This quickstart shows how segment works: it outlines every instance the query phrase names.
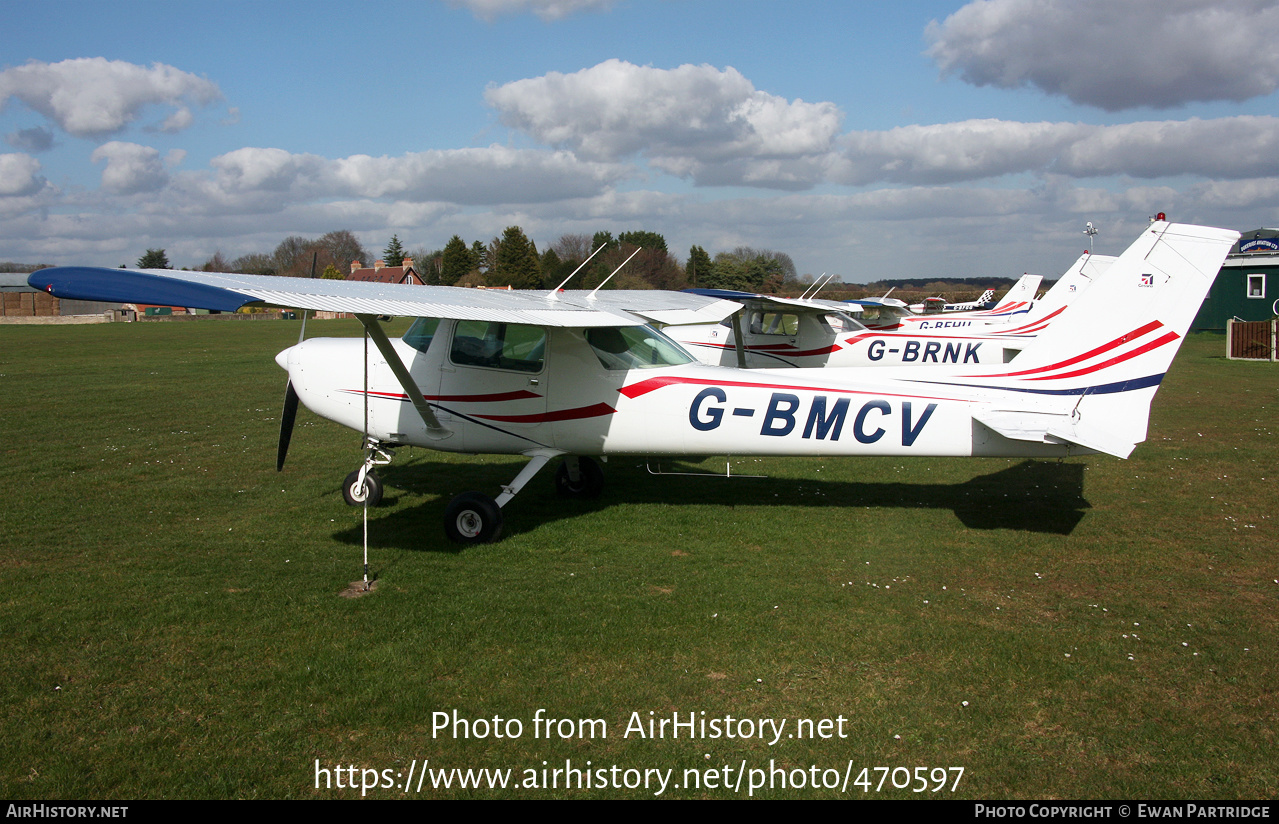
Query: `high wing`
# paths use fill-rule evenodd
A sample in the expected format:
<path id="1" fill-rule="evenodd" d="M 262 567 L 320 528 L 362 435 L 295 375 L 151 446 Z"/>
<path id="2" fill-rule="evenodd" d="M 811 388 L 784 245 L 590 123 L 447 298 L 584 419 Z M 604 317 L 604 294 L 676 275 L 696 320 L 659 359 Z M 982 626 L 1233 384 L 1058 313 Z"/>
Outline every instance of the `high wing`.
<path id="1" fill-rule="evenodd" d="M 40 270 L 29 277 L 28 284 L 60 298 L 169 305 L 232 312 L 246 306 L 273 306 L 377 316 L 432 317 L 564 327 L 630 326 L 647 322 L 678 323 L 716 322 L 741 308 L 732 301 L 690 294 L 654 290 L 574 292 L 486 290 L 237 274 L 72 266 Z"/>
<path id="2" fill-rule="evenodd" d="M 874 308 L 878 309 L 880 317 L 887 318 L 905 317 L 914 315 L 907 303 L 898 299 L 886 297 L 868 298 L 846 301 L 847 306 L 856 307 L 855 311 L 859 311 L 863 308 Z"/>
<path id="3" fill-rule="evenodd" d="M 438 441 L 454 434 L 437 417 L 379 322 L 379 316 L 403 316 L 578 329 L 637 326 L 652 321 L 660 323 L 713 323 L 740 309 L 739 303 L 710 297 L 653 290 L 581 292 L 489 290 L 222 273 L 82 267 L 58 267 L 39 271 L 28 278 L 28 284 L 60 298 L 169 305 L 232 312 L 249 305 L 276 306 L 356 314 L 425 425 L 426 437 Z M 282 426 L 277 466 L 282 466 L 289 439 L 289 426 Z M 285 418 L 290 419 L 289 407 L 296 409 L 297 397 L 291 380 L 286 389 Z"/>
<path id="4" fill-rule="evenodd" d="M 760 308 L 769 308 L 778 310 L 803 311 L 822 314 L 834 311 L 841 312 L 857 311 L 855 307 L 850 307 L 848 302 L 809 298 L 784 298 L 763 294 L 732 290 L 696 288 L 685 290 L 684 294 L 690 294 L 742 303 L 749 303 Z"/>

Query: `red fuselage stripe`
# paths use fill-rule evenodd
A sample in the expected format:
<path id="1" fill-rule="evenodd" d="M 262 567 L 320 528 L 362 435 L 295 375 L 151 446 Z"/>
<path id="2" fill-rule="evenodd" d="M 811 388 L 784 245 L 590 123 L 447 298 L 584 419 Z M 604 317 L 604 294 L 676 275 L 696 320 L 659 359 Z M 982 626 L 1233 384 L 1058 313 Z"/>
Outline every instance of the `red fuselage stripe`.
<path id="1" fill-rule="evenodd" d="M 589 406 L 549 412 L 523 415 L 496 415 L 482 414 L 475 417 L 493 421 L 515 423 L 539 423 L 570 420 L 576 420 L 607 415 L 617 411 L 611 406 L 602 402 Z"/>

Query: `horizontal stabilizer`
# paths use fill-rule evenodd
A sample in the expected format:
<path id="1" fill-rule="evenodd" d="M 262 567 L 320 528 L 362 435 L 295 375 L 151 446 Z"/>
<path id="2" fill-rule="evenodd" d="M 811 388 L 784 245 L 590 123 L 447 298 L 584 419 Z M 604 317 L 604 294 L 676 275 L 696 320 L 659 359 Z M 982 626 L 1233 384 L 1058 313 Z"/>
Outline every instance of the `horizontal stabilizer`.
<path id="1" fill-rule="evenodd" d="M 1126 459 L 1137 445 L 1130 440 L 1113 434 L 1096 425 L 1087 425 L 1070 414 L 1051 414 L 1036 412 L 995 410 L 973 414 L 975 420 L 1007 439 L 1037 443 L 1074 445 L 1090 451 L 1103 453 Z"/>

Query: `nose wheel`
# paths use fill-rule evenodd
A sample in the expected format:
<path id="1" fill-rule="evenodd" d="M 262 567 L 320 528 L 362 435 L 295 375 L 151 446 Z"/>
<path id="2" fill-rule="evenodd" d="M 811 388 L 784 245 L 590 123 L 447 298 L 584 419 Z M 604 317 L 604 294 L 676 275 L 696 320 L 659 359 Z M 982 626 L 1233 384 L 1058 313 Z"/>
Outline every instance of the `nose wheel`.
<path id="1" fill-rule="evenodd" d="M 383 493 L 383 485 L 381 480 L 375 472 L 361 468 L 350 473 L 344 480 L 342 490 L 344 499 L 348 505 L 357 507 L 362 506 L 376 507 L 380 503 Z"/>
<path id="2" fill-rule="evenodd" d="M 343 498 L 348 505 L 358 507 L 374 507 L 380 504 L 383 494 L 383 484 L 373 467 L 389 465 L 393 457 L 392 448 L 375 443 L 366 443 L 366 456 L 363 465 L 346 476 L 342 485 Z"/>

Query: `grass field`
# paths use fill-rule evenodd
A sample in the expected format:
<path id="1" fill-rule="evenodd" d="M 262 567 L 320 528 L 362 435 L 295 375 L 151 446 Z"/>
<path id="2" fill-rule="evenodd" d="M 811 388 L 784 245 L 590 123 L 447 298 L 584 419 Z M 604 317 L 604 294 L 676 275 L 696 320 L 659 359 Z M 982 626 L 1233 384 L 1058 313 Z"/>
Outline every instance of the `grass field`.
<path id="1" fill-rule="evenodd" d="M 361 573 L 361 511 L 343 505 L 338 483 L 359 462 L 359 436 L 302 411 L 285 472 L 274 472 L 275 443 L 285 380 L 272 355 L 297 339 L 295 323 L 214 321 L 65 327 L 0 327 L 4 500 L 0 510 L 0 715 L 0 795 L 8 799 L 360 797 L 336 783 L 386 782 L 367 795 L 394 798 L 413 769 L 412 797 L 652 797 L 659 785 L 600 790 L 595 779 L 633 781 L 645 770 L 675 770 L 664 797 L 738 797 L 773 768 L 762 797 L 1149 798 L 1276 798 L 1279 794 L 1279 442 L 1279 366 L 1225 361 L 1221 336 L 1192 335 L 1156 397 L 1150 437 L 1127 462 L 1103 456 L 1044 463 L 998 459 L 734 460 L 733 472 L 768 474 L 768 480 L 650 476 L 641 460 L 610 460 L 599 501 L 563 502 L 544 472 L 506 509 L 507 535 L 499 544 L 461 549 L 444 541 L 439 520 L 451 495 L 473 488 L 493 494 L 519 470 L 518 459 L 403 451 L 386 471 L 386 505 L 370 512 L 370 556 L 378 591 L 357 599 L 338 597 Z M 732 738 L 640 738 L 627 724 L 671 717 L 785 722 L 780 739 L 734 724 Z M 416 788 L 424 758 L 433 769 L 509 769 L 521 788 Z M 593 789 L 531 789 L 567 764 L 592 771 Z M 915 793 L 919 783 L 875 768 L 947 768 L 944 791 Z M 604 723 L 558 725 L 534 737 L 538 715 Z M 314 322 L 313 334 L 358 335 L 356 325 Z M 872 784 L 835 789 L 851 766 Z M 492 722 L 455 730 L 452 717 Z"/>

